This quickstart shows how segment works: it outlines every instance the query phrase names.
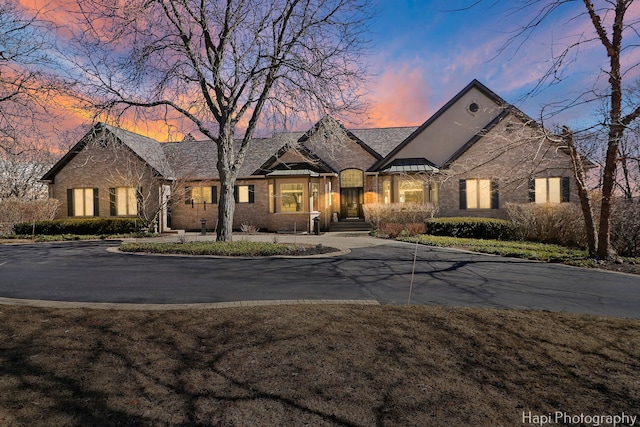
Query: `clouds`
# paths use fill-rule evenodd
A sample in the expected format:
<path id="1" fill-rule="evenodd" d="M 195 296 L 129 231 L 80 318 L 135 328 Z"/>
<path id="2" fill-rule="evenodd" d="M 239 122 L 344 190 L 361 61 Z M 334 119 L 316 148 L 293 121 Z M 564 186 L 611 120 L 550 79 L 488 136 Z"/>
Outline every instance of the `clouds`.
<path id="1" fill-rule="evenodd" d="M 426 71 L 418 64 L 405 63 L 400 66 L 392 65 L 387 65 L 380 75 L 371 86 L 368 96 L 370 108 L 367 125 L 378 127 L 390 127 L 419 125 L 434 112 L 431 106 L 432 91 L 426 76 Z"/>

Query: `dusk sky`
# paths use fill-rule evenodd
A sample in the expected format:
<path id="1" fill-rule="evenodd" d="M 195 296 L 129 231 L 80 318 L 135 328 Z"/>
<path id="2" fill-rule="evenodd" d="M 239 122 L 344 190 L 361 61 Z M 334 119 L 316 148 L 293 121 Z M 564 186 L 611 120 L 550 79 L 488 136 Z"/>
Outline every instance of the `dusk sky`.
<path id="1" fill-rule="evenodd" d="M 559 54 L 568 44 L 595 37 L 595 33 L 580 1 L 572 2 L 560 8 L 544 22 L 544 26 L 537 29 L 525 43 L 500 54 L 499 50 L 521 24 L 525 24 L 536 10 L 517 11 L 520 1 L 473 0 L 445 1 L 379 0 L 379 11 L 371 27 L 372 50 L 370 72 L 373 76 L 366 90 L 371 106 L 369 120 L 358 127 L 385 127 L 419 125 L 474 78 L 479 80 L 507 101 L 514 104 L 533 118 L 538 119 L 543 105 L 570 100 L 597 84 L 606 84 L 605 80 L 597 81 L 601 65 L 606 65 L 607 60 L 604 49 L 597 41 L 581 46 L 578 56 L 566 58 L 570 65 L 556 85 L 535 95 L 525 98 L 548 69 L 552 57 Z M 19 0 L 26 8 L 36 6 L 55 13 L 56 19 L 63 22 L 56 7 L 57 0 Z M 583 121 L 584 111 L 571 111 L 556 119 L 571 124 Z M 625 65 L 632 70 L 626 78 L 636 78 L 637 71 L 631 66 L 640 63 L 640 58 L 632 56 Z M 69 113 L 68 126 L 79 123 L 85 118 Z M 634 5 L 627 15 L 640 18 L 640 5 Z M 636 34 L 633 42 L 638 42 Z"/>

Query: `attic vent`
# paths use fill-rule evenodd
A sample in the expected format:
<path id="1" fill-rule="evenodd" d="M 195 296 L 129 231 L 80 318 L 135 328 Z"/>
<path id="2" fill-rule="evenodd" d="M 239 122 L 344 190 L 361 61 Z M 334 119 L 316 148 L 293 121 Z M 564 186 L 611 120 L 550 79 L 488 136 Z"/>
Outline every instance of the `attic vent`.
<path id="1" fill-rule="evenodd" d="M 468 111 L 473 114 L 475 114 L 479 111 L 480 107 L 479 106 L 476 102 L 472 102 L 468 107 Z"/>

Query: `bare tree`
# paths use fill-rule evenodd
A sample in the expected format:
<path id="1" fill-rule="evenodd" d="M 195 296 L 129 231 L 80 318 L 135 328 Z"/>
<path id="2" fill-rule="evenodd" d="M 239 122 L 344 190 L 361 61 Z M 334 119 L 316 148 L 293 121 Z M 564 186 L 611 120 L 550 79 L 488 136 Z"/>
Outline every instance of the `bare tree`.
<path id="1" fill-rule="evenodd" d="M 518 11 L 534 12 L 503 48 L 506 50 L 515 45 L 519 49 L 543 23 L 547 21 L 561 8 L 575 4 L 576 11 L 571 21 L 583 22 L 591 25 L 593 32 L 580 34 L 576 41 L 562 47 L 558 53 L 553 55 L 552 64 L 536 86 L 534 92 L 549 84 L 555 84 L 566 76 L 567 68 L 576 63 L 574 53 L 579 55 L 579 50 L 594 43 L 604 49 L 609 62 L 600 65 L 600 73 L 605 79 L 595 78 L 593 86 L 568 103 L 560 105 L 563 109 L 605 102 L 607 116 L 604 121 L 595 125 L 601 128 L 606 135 L 604 161 L 602 172 L 602 186 L 599 221 L 597 236 L 597 256 L 605 260 L 613 255 L 610 243 L 610 228 L 612 204 L 616 187 L 617 169 L 620 158 L 620 147 L 627 129 L 640 117 L 640 103 L 634 95 L 634 91 L 628 80 L 637 65 L 633 58 L 637 44 L 637 36 L 640 25 L 636 18 L 627 13 L 635 0 L 582 1 L 582 10 L 577 9 L 577 3 L 569 0 L 526 0 L 518 7 Z"/>
<path id="2" fill-rule="evenodd" d="M 253 135 L 266 117 L 290 118 L 304 114 L 331 113 L 352 109 L 359 105 L 358 89 L 364 75 L 363 53 L 366 43 L 362 36 L 372 9 L 368 0 L 139 0 L 109 3 L 94 1 L 77 1 L 83 21 L 83 32 L 76 35 L 82 54 L 73 59 L 83 72 L 89 98 L 104 112 L 110 110 L 125 114 L 131 110 L 145 109 L 168 116 L 185 118 L 202 134 L 216 143 L 218 156 L 217 167 L 221 183 L 218 211 L 217 238 L 223 241 L 231 239 L 234 204 L 233 188 L 240 168 L 250 149 Z"/>
<path id="3" fill-rule="evenodd" d="M 12 155 L 19 155 L 32 148 L 39 135 L 40 126 L 50 118 L 50 113 L 47 109 L 47 103 L 59 87 L 59 81 L 56 81 L 48 71 L 51 60 L 47 55 L 48 47 L 46 35 L 50 25 L 38 19 L 38 15 L 29 18 L 13 0 L 0 0 L 0 149 Z"/>

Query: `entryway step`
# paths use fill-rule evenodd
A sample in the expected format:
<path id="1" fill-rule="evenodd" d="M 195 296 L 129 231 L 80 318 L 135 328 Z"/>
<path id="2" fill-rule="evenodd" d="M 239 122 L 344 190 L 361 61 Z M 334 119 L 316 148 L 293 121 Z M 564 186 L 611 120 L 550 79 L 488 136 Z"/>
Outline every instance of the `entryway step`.
<path id="1" fill-rule="evenodd" d="M 329 232 L 344 231 L 370 231 L 374 228 L 370 223 L 363 221 L 341 221 L 337 222 L 331 222 L 329 226 Z"/>

